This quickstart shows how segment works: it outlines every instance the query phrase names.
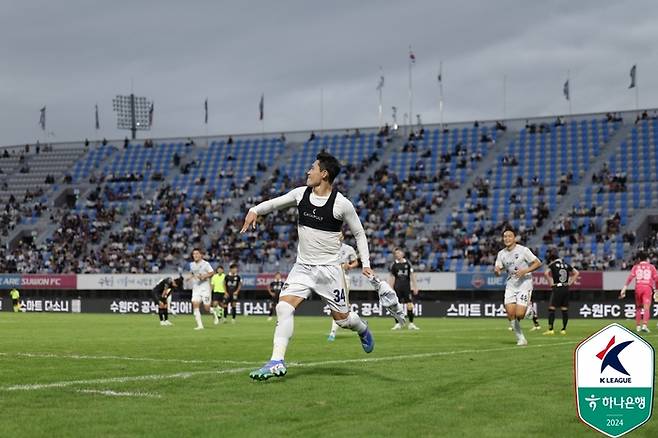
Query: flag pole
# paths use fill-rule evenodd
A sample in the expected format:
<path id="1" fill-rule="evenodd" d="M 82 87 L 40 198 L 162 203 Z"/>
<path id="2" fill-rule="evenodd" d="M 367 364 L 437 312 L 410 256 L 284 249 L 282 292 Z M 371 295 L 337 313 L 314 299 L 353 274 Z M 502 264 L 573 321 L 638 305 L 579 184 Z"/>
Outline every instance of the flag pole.
<path id="1" fill-rule="evenodd" d="M 635 79 L 635 96 L 636 106 L 636 110 L 639 110 L 639 82 L 637 79 L 637 70 L 636 68 Z"/>
<path id="2" fill-rule="evenodd" d="M 503 119 L 504 121 L 507 117 L 507 87 L 506 85 L 507 81 L 507 77 L 505 73 L 503 76 Z"/>
<path id="3" fill-rule="evenodd" d="M 413 122 L 413 92 L 412 75 L 413 53 L 410 44 L 409 49 L 409 59 L 408 63 L 409 67 L 409 79 L 408 83 L 409 105 L 409 116 L 408 121 L 410 130 Z"/>
<path id="4" fill-rule="evenodd" d="M 572 114 L 571 109 L 571 88 L 572 90 L 571 83 L 571 70 L 567 70 L 567 82 L 569 85 L 569 99 L 567 99 L 569 102 L 569 116 L 573 115 Z"/>
<path id="5" fill-rule="evenodd" d="M 378 93 L 379 102 L 378 111 L 378 129 L 381 130 L 383 123 L 383 96 L 384 78 L 383 67 L 380 66 L 380 77 L 379 82 L 377 87 Z"/>
<path id="6" fill-rule="evenodd" d="M 321 127 L 320 132 L 322 133 L 324 130 L 324 102 L 323 91 L 323 87 L 321 87 L 320 100 L 320 117 Z"/>
<path id="7" fill-rule="evenodd" d="M 444 124 L 444 100 L 442 74 L 442 61 L 440 61 L 439 72 L 439 89 L 440 93 L 439 100 L 440 122 L 440 126 L 441 130 L 443 130 Z"/>

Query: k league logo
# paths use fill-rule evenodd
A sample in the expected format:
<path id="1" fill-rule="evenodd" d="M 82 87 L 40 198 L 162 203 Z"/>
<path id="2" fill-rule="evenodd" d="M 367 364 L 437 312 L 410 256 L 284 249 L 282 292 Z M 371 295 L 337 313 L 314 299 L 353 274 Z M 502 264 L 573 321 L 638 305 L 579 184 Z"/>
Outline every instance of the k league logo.
<path id="1" fill-rule="evenodd" d="M 577 409 L 581 421 L 600 432 L 611 437 L 618 437 L 639 427 L 649 420 L 652 412 L 654 389 L 655 355 L 653 347 L 641 337 L 621 325 L 613 323 L 581 342 L 574 352 L 574 363 Z"/>

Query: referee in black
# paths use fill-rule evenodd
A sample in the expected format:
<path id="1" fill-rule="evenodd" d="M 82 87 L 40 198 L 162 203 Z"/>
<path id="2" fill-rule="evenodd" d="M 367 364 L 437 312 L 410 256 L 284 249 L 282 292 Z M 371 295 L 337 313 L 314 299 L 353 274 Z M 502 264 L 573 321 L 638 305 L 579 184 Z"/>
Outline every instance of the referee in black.
<path id="1" fill-rule="evenodd" d="M 547 269 L 544 273 L 552 289 L 550 297 L 549 306 L 548 330 L 542 334 L 547 335 L 554 335 L 554 324 L 556 307 L 560 307 L 562 315 L 563 326 L 559 334 L 566 335 L 566 329 L 568 322 L 569 286 L 576 282 L 580 274 L 579 271 L 561 259 L 556 248 L 552 248 L 549 252 Z"/>

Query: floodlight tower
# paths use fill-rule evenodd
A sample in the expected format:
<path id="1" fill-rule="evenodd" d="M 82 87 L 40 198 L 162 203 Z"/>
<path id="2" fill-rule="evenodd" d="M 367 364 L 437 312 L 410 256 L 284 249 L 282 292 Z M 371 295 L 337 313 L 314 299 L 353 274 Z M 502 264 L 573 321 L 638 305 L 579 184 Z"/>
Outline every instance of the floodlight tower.
<path id="1" fill-rule="evenodd" d="M 146 97 L 138 97 L 131 93 L 130 95 L 117 95 L 113 100 L 113 108 L 117 115 L 117 129 L 130 129 L 132 133 L 132 140 L 136 139 L 136 130 L 142 130 L 147 131 L 151 129 L 153 113 L 153 102 L 149 102 Z"/>

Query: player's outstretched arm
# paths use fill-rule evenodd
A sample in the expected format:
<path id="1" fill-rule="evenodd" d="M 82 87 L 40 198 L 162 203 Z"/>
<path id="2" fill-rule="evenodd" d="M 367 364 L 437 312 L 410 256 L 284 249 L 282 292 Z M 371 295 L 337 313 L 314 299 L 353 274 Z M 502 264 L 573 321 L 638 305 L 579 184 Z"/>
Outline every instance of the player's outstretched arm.
<path id="1" fill-rule="evenodd" d="M 256 221 L 258 217 L 258 215 L 254 212 L 250 210 L 247 214 L 244 221 L 243 226 L 240 232 L 241 233 L 245 233 L 250 227 L 255 230 L 256 226 Z"/>
<path id="2" fill-rule="evenodd" d="M 240 232 L 242 233 L 246 232 L 249 228 L 255 229 L 258 216 L 265 215 L 275 210 L 276 210 L 297 205 L 297 200 L 301 200 L 302 197 L 306 188 L 304 187 L 299 187 L 281 196 L 262 202 L 256 206 L 251 208 L 247 214 L 242 228 Z"/>

